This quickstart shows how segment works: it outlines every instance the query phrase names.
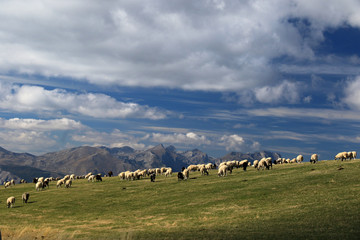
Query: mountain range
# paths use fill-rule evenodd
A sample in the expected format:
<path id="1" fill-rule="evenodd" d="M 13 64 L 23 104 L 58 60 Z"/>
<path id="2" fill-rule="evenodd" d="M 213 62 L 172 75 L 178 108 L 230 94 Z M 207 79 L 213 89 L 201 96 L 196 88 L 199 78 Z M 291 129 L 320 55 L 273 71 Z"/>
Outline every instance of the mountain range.
<path id="1" fill-rule="evenodd" d="M 223 161 L 248 159 L 250 161 L 264 157 L 271 157 L 274 159 L 281 157 L 279 153 L 265 152 L 248 153 L 232 152 L 220 158 L 214 158 L 197 149 L 186 151 L 177 151 L 174 146 L 165 147 L 161 144 L 146 150 L 136 150 L 130 147 L 110 148 L 102 146 L 98 147 L 82 146 L 48 153 L 38 156 L 26 153 L 15 153 L 0 147 L 0 183 L 12 179 L 16 181 L 23 179 L 30 181 L 34 177 L 45 176 L 60 177 L 69 174 L 83 175 L 89 172 L 98 173 L 105 173 L 112 171 L 116 174 L 122 171 L 130 170 L 154 168 L 163 166 L 172 167 L 174 171 L 179 171 L 183 166 L 185 167 L 191 164 L 214 163 L 218 164 Z"/>

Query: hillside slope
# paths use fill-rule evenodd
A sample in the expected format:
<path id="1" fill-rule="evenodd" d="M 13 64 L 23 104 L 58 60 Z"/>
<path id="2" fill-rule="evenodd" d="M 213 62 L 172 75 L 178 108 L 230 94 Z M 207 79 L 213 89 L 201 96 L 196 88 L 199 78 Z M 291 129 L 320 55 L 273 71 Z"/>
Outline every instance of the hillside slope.
<path id="1" fill-rule="evenodd" d="M 158 176 L 154 183 L 147 178 L 136 181 L 121 181 L 118 177 L 104 178 L 102 182 L 88 182 L 84 180 L 75 180 L 71 188 L 56 189 L 55 183 L 51 183 L 50 188 L 36 193 L 33 184 L 23 184 L 10 188 L 0 188 L 0 201 L 4 204 L 8 196 L 15 196 L 16 200 L 15 208 L 9 209 L 4 206 L 0 208 L 0 228 L 4 239 L 163 239 L 290 239 L 358 239 L 360 232 L 360 200 L 359 196 L 360 192 L 360 160 L 343 162 L 330 160 L 313 165 L 309 163 L 282 165 L 275 165 L 272 170 L 258 171 L 251 167 L 245 172 L 241 169 L 234 170 L 232 174 L 225 177 L 218 177 L 215 170 L 210 171 L 210 176 L 201 176 L 199 172 L 191 172 L 189 181 L 178 181 L 176 176 L 168 177 Z M 30 204 L 22 204 L 20 200 L 21 194 L 26 191 L 30 193 Z"/>

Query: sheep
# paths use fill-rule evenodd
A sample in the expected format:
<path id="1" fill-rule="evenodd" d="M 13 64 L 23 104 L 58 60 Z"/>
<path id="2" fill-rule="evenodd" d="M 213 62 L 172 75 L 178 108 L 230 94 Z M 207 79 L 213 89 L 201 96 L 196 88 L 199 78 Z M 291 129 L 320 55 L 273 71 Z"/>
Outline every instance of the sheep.
<path id="1" fill-rule="evenodd" d="M 198 170 L 198 166 L 196 165 L 190 165 L 186 168 L 190 171 L 197 171 Z"/>
<path id="2" fill-rule="evenodd" d="M 7 201 L 7 208 L 11 208 L 10 207 L 12 208 L 15 203 L 15 198 L 16 197 L 12 196 L 8 198 Z"/>
<path id="3" fill-rule="evenodd" d="M 67 188 L 71 187 L 72 183 L 72 181 L 73 180 L 69 179 L 67 180 L 66 180 L 65 184 L 65 188 Z"/>
<path id="4" fill-rule="evenodd" d="M 88 182 L 91 181 L 93 182 L 95 178 L 95 175 L 90 175 L 88 178 Z M 65 180 L 65 179 L 64 178 L 64 180 Z"/>
<path id="5" fill-rule="evenodd" d="M 76 178 L 75 179 L 75 174 L 71 174 L 69 178 L 71 180 L 75 180 Z"/>
<path id="6" fill-rule="evenodd" d="M 87 178 L 94 174 L 91 173 L 93 172 L 90 172 L 84 176 L 86 177 L 84 178 L 89 179 Z"/>
<path id="7" fill-rule="evenodd" d="M 262 158 L 259 162 L 257 168 L 258 171 L 261 167 L 262 170 L 264 170 L 264 168 L 270 169 L 269 168 L 268 163 L 266 159 L 267 158 Z"/>
<path id="8" fill-rule="evenodd" d="M 96 181 L 102 181 L 102 179 L 101 174 L 97 174 L 95 177 Z"/>
<path id="9" fill-rule="evenodd" d="M 209 172 L 208 172 L 206 167 L 204 166 L 203 165 L 200 169 L 201 175 L 206 175 L 204 174 L 209 175 Z"/>
<path id="10" fill-rule="evenodd" d="M 21 179 L 20 182 L 20 184 L 26 183 L 28 182 L 24 179 Z"/>
<path id="11" fill-rule="evenodd" d="M 341 159 L 341 161 L 345 160 L 349 157 L 348 156 L 347 152 L 341 152 L 336 155 L 334 160 L 340 159 L 339 160 Z"/>
<path id="12" fill-rule="evenodd" d="M 243 160 L 239 162 L 239 166 L 241 167 L 242 166 L 244 171 L 246 171 L 246 170 L 248 166 L 249 161 L 247 160 Z"/>
<path id="13" fill-rule="evenodd" d="M 296 163 L 297 162 L 296 158 L 293 158 L 292 161 L 291 159 L 289 163 Z"/>
<path id="14" fill-rule="evenodd" d="M 210 163 L 209 163 L 205 165 L 206 169 L 208 170 L 215 169 L 216 168 L 214 164 Z"/>
<path id="15" fill-rule="evenodd" d="M 41 178 L 38 178 L 37 182 L 43 182 L 44 181 L 44 177 L 39 177 Z"/>
<path id="16" fill-rule="evenodd" d="M 22 199 L 23 203 L 27 203 L 29 199 L 30 194 L 27 192 L 26 192 L 22 194 Z"/>
<path id="17" fill-rule="evenodd" d="M 65 182 L 65 180 L 63 179 L 61 179 L 57 181 L 57 186 L 56 184 L 57 188 L 58 188 L 62 186 Z"/>
<path id="18" fill-rule="evenodd" d="M 300 163 L 303 161 L 303 155 L 298 155 L 296 159 L 297 162 Z"/>
<path id="19" fill-rule="evenodd" d="M 180 180 L 184 180 L 184 174 L 182 172 L 178 172 L 178 176 L 177 174 L 178 178 L 178 182 Z"/>
<path id="20" fill-rule="evenodd" d="M 109 177 L 112 177 L 113 176 L 113 172 L 111 171 L 109 171 L 108 174 Z"/>
<path id="21" fill-rule="evenodd" d="M 189 178 L 189 174 L 190 170 L 189 169 L 185 169 L 183 172 L 184 178 L 184 180 L 187 180 Z"/>
<path id="22" fill-rule="evenodd" d="M 357 156 L 357 152 L 356 151 L 352 151 L 353 159 L 355 160 Z"/>
<path id="23" fill-rule="evenodd" d="M 223 165 L 219 167 L 218 171 L 218 175 L 219 177 L 222 176 L 226 176 L 227 174 L 228 166 L 227 165 Z"/>
<path id="24" fill-rule="evenodd" d="M 156 174 L 154 173 L 153 172 L 150 176 L 150 178 L 151 182 L 155 182 Z"/>
<path id="25" fill-rule="evenodd" d="M 6 188 L 11 186 L 11 182 L 9 181 L 5 183 L 4 186 Z"/>
<path id="26" fill-rule="evenodd" d="M 166 170 L 165 174 L 166 178 L 167 176 L 171 176 L 172 174 L 172 168 L 167 168 L 167 172 Z"/>
<path id="27" fill-rule="evenodd" d="M 258 166 L 259 160 L 254 160 L 253 164 L 254 168 L 257 168 Z"/>
<path id="28" fill-rule="evenodd" d="M 314 163 L 314 165 L 317 161 L 318 163 L 318 155 L 316 154 L 312 154 L 311 156 L 310 163 Z"/>
<path id="29" fill-rule="evenodd" d="M 121 180 L 125 180 L 125 172 L 120 172 L 122 173 L 118 173 L 120 174 L 118 175 Z"/>
<path id="30" fill-rule="evenodd" d="M 43 187 L 43 182 L 42 181 L 38 181 L 35 186 L 36 191 L 40 191 L 40 188 L 42 191 Z"/>

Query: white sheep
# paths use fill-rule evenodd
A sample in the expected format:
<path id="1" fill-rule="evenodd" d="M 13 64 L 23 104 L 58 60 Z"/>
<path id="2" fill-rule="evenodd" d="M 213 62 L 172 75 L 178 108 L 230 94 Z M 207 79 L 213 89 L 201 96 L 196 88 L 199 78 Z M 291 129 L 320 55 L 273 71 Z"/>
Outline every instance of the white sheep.
<path id="1" fill-rule="evenodd" d="M 69 179 L 67 180 L 66 180 L 65 184 L 65 188 L 67 188 L 71 187 L 72 183 L 72 181 L 73 180 Z"/>
<path id="2" fill-rule="evenodd" d="M 356 151 L 352 151 L 353 159 L 356 159 L 357 155 L 357 152 Z"/>
<path id="3" fill-rule="evenodd" d="M 43 182 L 42 181 L 38 181 L 35 186 L 36 191 L 39 191 L 43 189 Z"/>
<path id="4" fill-rule="evenodd" d="M 122 173 L 118 173 L 120 174 L 118 175 L 121 180 L 125 180 L 125 172 L 120 172 Z"/>
<path id="5" fill-rule="evenodd" d="M 188 169 L 184 169 L 183 173 L 184 177 L 185 180 L 189 178 L 189 174 L 190 170 Z"/>
<path id="6" fill-rule="evenodd" d="M 218 171 L 218 175 L 219 177 L 222 176 L 226 176 L 227 174 L 228 166 L 227 165 L 223 165 L 219 167 Z"/>
<path id="7" fill-rule="evenodd" d="M 65 180 L 63 179 L 61 179 L 57 181 L 57 186 L 56 184 L 57 188 L 58 188 L 62 186 L 65 182 Z"/>
<path id="8" fill-rule="evenodd" d="M 318 163 L 318 155 L 316 154 L 312 154 L 310 159 L 310 163 L 314 163 L 314 165 L 317 161 Z"/>
<path id="9" fill-rule="evenodd" d="M 90 175 L 88 178 L 88 183 L 90 181 L 94 182 L 95 178 L 95 175 Z M 65 178 L 64 179 L 65 181 Z"/>
<path id="10" fill-rule="evenodd" d="M 89 176 L 93 175 L 92 172 L 89 172 L 89 173 L 85 175 L 86 180 Z"/>
<path id="11" fill-rule="evenodd" d="M 5 183 L 4 186 L 6 188 L 11 186 L 11 182 L 9 181 Z"/>
<path id="12" fill-rule="evenodd" d="M 166 170 L 165 174 L 166 178 L 167 176 L 171 176 L 172 174 L 172 168 L 167 168 L 167 172 Z"/>
<path id="13" fill-rule="evenodd" d="M 257 168 L 258 166 L 259 160 L 254 160 L 253 164 L 254 168 Z"/>
<path id="14" fill-rule="evenodd" d="M 303 155 L 298 155 L 296 159 L 297 162 L 300 163 L 303 161 Z"/>
<path id="15" fill-rule="evenodd" d="M 16 197 L 12 196 L 8 198 L 7 201 L 7 207 L 10 208 L 11 207 L 12 208 L 15 203 L 15 198 Z"/>
<path id="16" fill-rule="evenodd" d="M 203 165 L 200 169 L 201 175 L 206 175 L 204 174 L 209 175 L 209 172 L 208 172 L 206 167 L 204 166 Z"/>
<path id="17" fill-rule="evenodd" d="M 349 157 L 348 156 L 347 152 L 341 152 L 336 155 L 334 160 L 340 159 L 339 160 L 341 159 L 341 161 L 345 160 Z"/>
<path id="18" fill-rule="evenodd" d="M 196 165 L 190 165 L 186 168 L 190 171 L 197 171 L 198 170 L 198 166 Z"/>

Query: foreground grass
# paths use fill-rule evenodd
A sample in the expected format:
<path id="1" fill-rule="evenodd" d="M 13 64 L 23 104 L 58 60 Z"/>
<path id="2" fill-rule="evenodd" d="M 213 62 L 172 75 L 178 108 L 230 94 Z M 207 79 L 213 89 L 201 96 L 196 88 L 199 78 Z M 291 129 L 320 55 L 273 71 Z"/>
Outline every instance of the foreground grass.
<path id="1" fill-rule="evenodd" d="M 105 178 L 103 182 L 89 183 L 85 180 L 76 180 L 70 189 L 57 189 L 54 182 L 49 188 L 41 192 L 36 192 L 33 184 L 18 185 L 9 189 L 0 188 L 0 227 L 3 239 L 162 239 L 331 239 L 358 239 L 360 235 L 360 160 L 346 162 L 332 161 L 322 161 L 315 165 L 307 163 L 276 166 L 270 171 L 257 171 L 252 168 L 245 172 L 239 169 L 234 171 L 232 175 L 222 178 L 217 177 L 216 170 L 210 172 L 210 176 L 202 176 L 197 172 L 190 174 L 191 180 L 178 182 L 175 173 L 172 178 L 157 177 L 155 183 L 151 183 L 149 179 L 134 181 L 120 181 L 117 177 Z M 10 196 L 16 196 L 16 207 L 11 209 L 6 208 L 6 199 Z M 26 191 L 30 192 L 30 203 L 22 205 L 21 194 Z M 340 165 L 344 168 L 338 171 Z"/>

